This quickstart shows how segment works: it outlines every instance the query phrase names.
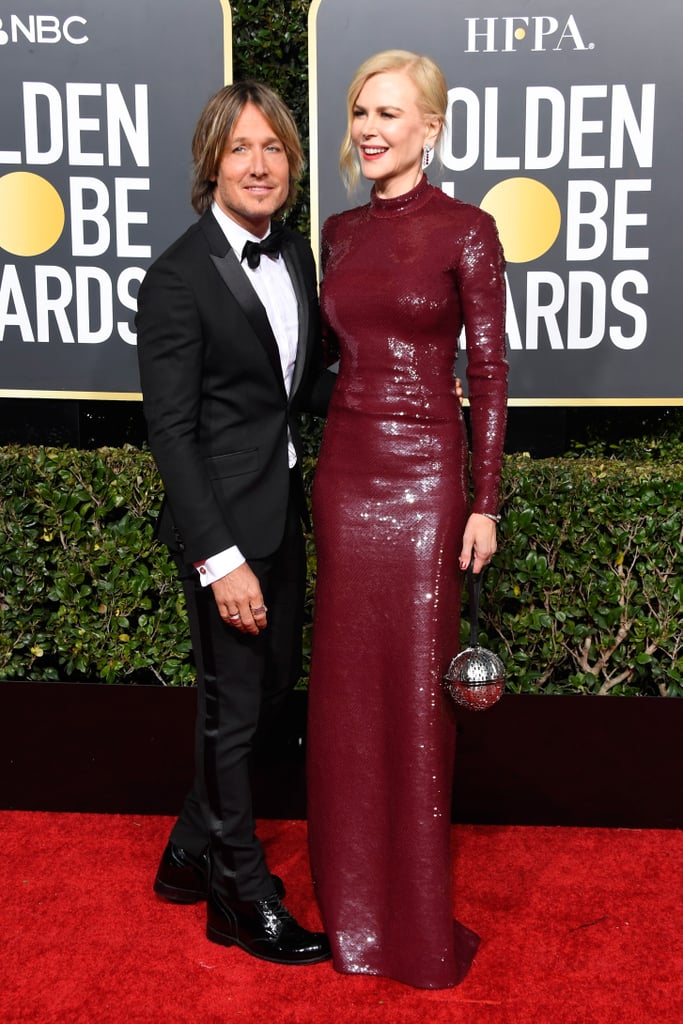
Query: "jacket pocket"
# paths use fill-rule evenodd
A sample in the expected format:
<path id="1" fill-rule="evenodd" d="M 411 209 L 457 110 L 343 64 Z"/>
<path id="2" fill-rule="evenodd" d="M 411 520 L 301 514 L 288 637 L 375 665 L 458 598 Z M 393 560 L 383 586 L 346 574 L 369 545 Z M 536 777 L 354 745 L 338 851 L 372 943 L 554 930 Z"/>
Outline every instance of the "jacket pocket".
<path id="1" fill-rule="evenodd" d="M 211 457 L 206 460 L 207 471 L 210 479 L 214 480 L 256 472 L 259 465 L 259 455 L 257 447 L 244 450 Z"/>

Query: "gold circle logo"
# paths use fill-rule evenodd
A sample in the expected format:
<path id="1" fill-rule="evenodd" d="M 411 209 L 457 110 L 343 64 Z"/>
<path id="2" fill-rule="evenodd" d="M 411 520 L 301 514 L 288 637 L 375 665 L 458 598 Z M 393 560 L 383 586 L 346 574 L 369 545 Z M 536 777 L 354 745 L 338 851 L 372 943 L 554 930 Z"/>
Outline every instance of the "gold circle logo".
<path id="1" fill-rule="evenodd" d="M 57 242 L 64 228 L 65 214 L 63 203 L 54 186 L 41 176 L 29 172 L 19 171 L 0 176 L 0 247 L 13 255 L 30 257 L 38 255 L 48 250 Z"/>
<path id="2" fill-rule="evenodd" d="M 482 208 L 492 215 L 496 222 L 507 261 L 511 263 L 525 263 L 537 259 L 549 250 L 558 236 L 561 224 L 561 213 L 559 203 L 550 189 L 537 180 L 524 177 L 502 180 L 488 192 L 480 204 Z"/>

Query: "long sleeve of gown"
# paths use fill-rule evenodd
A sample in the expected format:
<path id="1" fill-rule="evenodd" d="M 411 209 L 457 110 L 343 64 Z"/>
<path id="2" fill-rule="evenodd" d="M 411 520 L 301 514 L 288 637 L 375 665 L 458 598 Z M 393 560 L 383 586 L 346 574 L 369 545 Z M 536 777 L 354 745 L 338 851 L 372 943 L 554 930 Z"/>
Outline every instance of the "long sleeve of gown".
<path id="1" fill-rule="evenodd" d="M 469 395 L 472 451 L 471 470 L 474 489 L 473 512 L 498 513 L 507 406 L 507 364 L 505 348 L 505 263 L 494 220 L 482 211 L 464 243 L 458 273 L 460 294 L 467 348 L 467 374 Z"/>

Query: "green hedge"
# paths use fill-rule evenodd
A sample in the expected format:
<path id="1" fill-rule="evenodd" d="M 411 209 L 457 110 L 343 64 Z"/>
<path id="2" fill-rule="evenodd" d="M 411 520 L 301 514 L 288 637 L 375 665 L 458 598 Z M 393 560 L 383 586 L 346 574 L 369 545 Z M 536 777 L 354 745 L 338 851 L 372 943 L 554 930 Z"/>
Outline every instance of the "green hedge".
<path id="1" fill-rule="evenodd" d="M 581 458 L 530 462 L 518 457 L 507 460 L 505 482 L 507 510 L 501 531 L 502 547 L 486 582 L 487 637 L 509 668 L 511 690 L 530 691 L 683 696 L 683 466 L 680 461 L 650 462 Z"/>
<path id="2" fill-rule="evenodd" d="M 231 5 L 233 33 L 233 79 L 256 78 L 267 83 L 279 93 L 293 112 L 304 146 L 304 151 L 308 152 L 309 117 L 308 76 L 308 17 L 310 0 L 233 0 Z M 309 193 L 309 176 L 307 168 L 301 181 L 298 199 L 294 207 L 287 215 L 287 223 L 308 235 L 310 222 Z"/>
<path id="3" fill-rule="evenodd" d="M 656 459 L 642 451 L 637 458 L 612 458 L 605 454 L 535 461 L 520 455 L 506 457 L 504 480 L 506 498 L 500 549 L 484 585 L 481 640 L 504 657 L 512 692 L 683 695 L 683 649 L 681 623 L 683 604 L 683 459 L 675 457 Z M 193 672 L 181 593 L 166 552 L 153 541 L 154 518 L 160 501 L 160 486 L 150 454 L 133 448 L 89 450 L 11 447 L 0 450 L 0 678 L 191 685 Z M 315 438 L 309 449 L 308 472 L 314 461 Z"/>

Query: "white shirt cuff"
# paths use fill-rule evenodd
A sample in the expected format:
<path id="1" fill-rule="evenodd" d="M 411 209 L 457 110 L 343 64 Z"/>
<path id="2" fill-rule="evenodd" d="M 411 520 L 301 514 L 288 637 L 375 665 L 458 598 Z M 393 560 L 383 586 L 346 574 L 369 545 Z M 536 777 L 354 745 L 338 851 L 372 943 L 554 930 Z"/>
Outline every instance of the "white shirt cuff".
<path id="1" fill-rule="evenodd" d="M 245 558 L 237 546 L 233 546 L 223 551 L 218 553 L 195 565 L 200 577 L 200 582 L 203 588 L 222 578 L 245 562 Z"/>

